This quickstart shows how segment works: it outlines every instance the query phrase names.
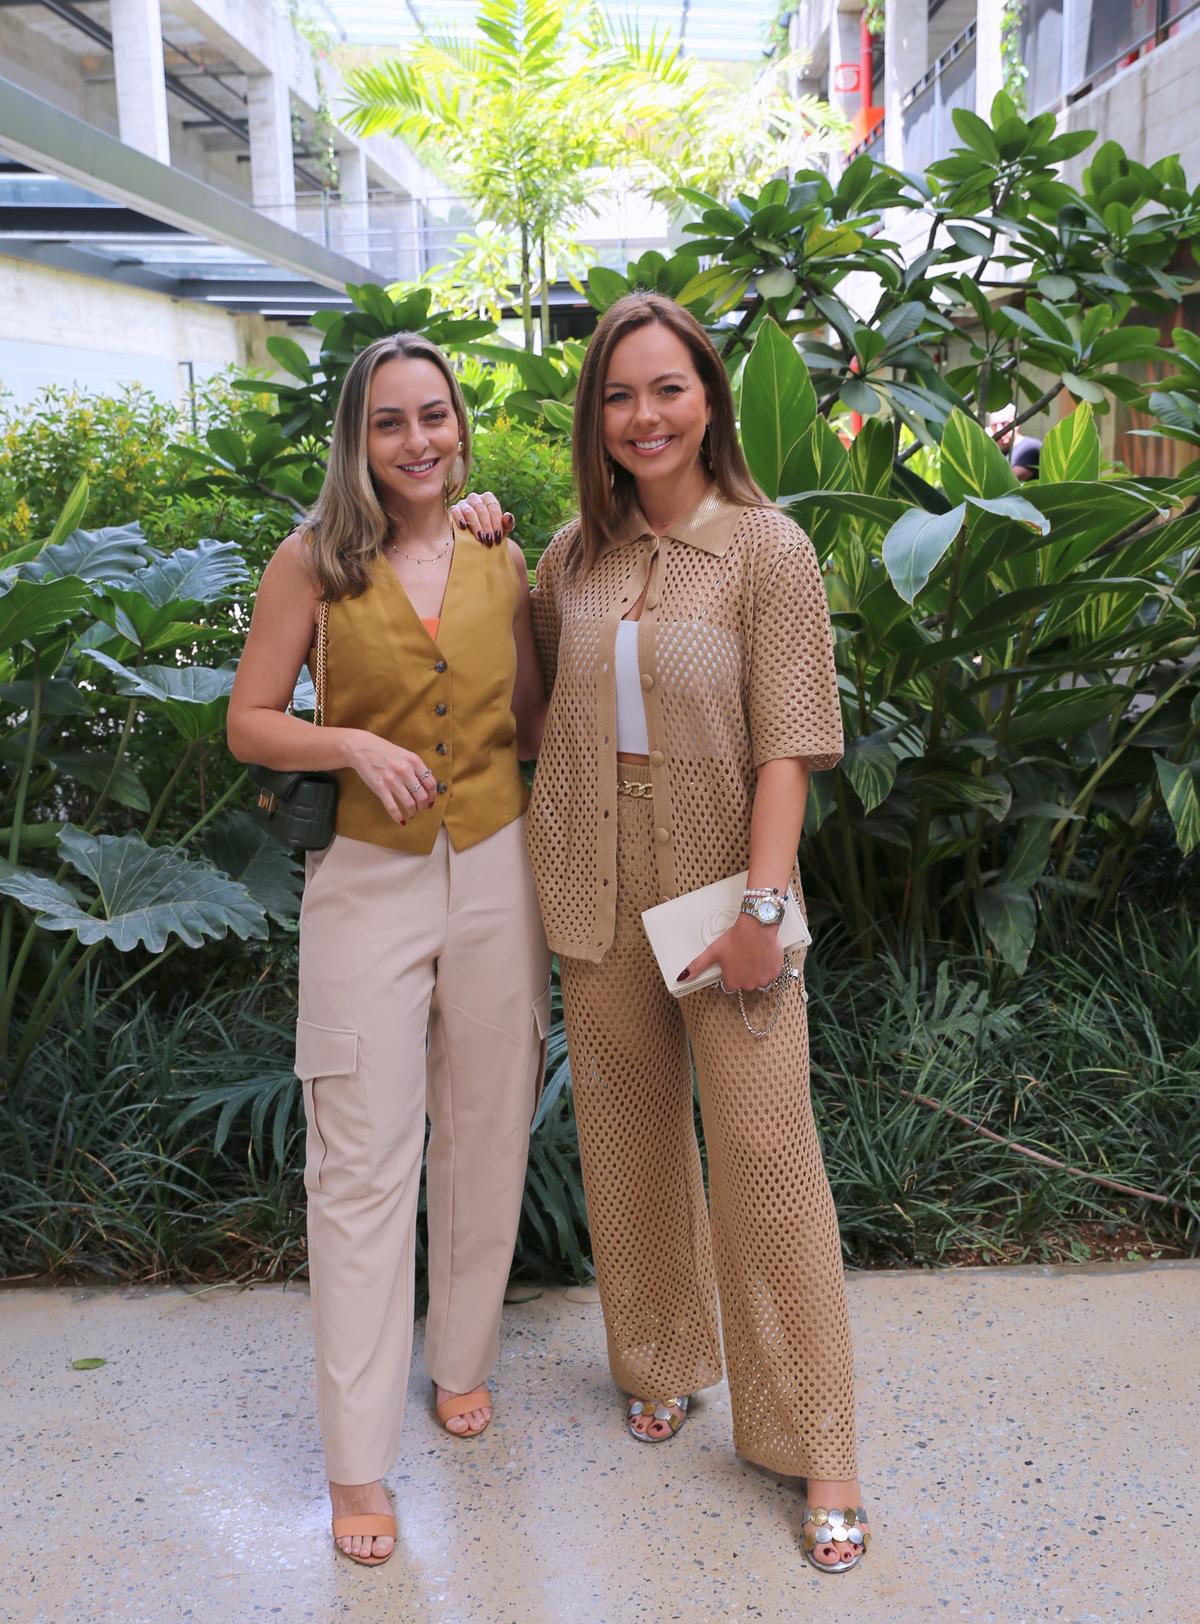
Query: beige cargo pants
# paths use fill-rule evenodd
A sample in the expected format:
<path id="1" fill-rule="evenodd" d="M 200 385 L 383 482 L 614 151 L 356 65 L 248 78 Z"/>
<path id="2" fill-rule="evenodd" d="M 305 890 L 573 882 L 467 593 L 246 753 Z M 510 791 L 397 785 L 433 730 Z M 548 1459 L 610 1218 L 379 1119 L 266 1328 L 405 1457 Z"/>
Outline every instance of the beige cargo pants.
<path id="1" fill-rule="evenodd" d="M 497 1357 L 499 1322 L 520 1213 L 531 1119 L 539 1090 L 549 1016 L 549 961 L 519 819 L 478 844 L 457 853 L 443 828 L 427 858 L 337 836 L 324 853 L 310 854 L 300 925 L 300 982 L 296 1058 L 307 1118 L 308 1241 L 319 1411 L 328 1477 L 339 1483 L 368 1483 L 383 1476 L 398 1454 L 413 1337 L 416 1212 L 427 1112 L 431 1126 L 427 1156 L 429 1301 L 424 1360 L 431 1380 L 455 1392 L 469 1391 L 486 1379 Z"/>

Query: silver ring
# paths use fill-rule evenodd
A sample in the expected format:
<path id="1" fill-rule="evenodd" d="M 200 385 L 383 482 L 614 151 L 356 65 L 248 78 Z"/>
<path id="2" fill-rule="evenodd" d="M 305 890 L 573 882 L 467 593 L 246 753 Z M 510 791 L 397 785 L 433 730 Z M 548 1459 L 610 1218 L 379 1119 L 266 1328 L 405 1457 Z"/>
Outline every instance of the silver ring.
<path id="1" fill-rule="evenodd" d="M 434 776 L 431 770 L 426 767 L 420 771 L 419 777 L 423 779 L 430 778 Z"/>
<path id="2" fill-rule="evenodd" d="M 727 996 L 734 996 L 734 989 L 728 988 L 724 982 L 723 977 L 720 977 L 718 984 L 720 991 Z"/>

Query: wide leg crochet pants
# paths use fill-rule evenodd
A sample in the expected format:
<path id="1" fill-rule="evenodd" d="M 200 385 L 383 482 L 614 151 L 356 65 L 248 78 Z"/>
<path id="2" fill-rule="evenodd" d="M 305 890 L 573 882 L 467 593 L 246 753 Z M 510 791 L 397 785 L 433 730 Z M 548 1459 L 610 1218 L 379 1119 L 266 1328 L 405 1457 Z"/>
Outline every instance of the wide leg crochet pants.
<path id="1" fill-rule="evenodd" d="M 614 1380 L 625 1392 L 648 1398 L 667 1398 L 716 1384 L 723 1376 L 717 1314 L 719 1289 L 737 1452 L 770 1470 L 816 1478 L 848 1479 L 856 1476 L 852 1358 L 838 1226 L 810 1106 L 807 1008 L 797 986 L 789 989 L 773 1035 L 759 1041 L 746 1032 L 736 999 L 709 988 L 676 1000 L 667 992 L 643 931 L 639 913 L 661 900 L 655 869 L 653 800 L 618 795 L 616 933 L 602 962 L 562 959 L 563 996 L 591 1236 Z M 695 1061 L 709 1169 L 711 1224 L 695 1132 L 690 1049 Z M 756 1025 L 766 1024 L 767 994 L 746 1004 Z M 635 780 L 650 775 L 622 763 L 622 776 Z"/>

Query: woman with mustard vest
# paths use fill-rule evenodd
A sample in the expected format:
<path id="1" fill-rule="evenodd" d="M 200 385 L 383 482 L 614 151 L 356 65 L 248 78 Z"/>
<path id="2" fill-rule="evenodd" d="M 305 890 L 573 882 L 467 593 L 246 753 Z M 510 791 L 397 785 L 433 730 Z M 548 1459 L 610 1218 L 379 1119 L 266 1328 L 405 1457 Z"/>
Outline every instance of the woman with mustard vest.
<path id="1" fill-rule="evenodd" d="M 280 546 L 264 573 L 229 709 L 229 744 L 237 758 L 285 770 L 332 771 L 340 786 L 335 837 L 326 851 L 309 855 L 300 925 L 300 979 L 296 1055 L 308 1125 L 305 1177 L 318 1402 L 338 1550 L 371 1566 L 393 1552 L 397 1528 L 381 1480 L 397 1456 L 411 1353 L 418 1187 L 428 1111 L 429 1303 L 424 1351 L 442 1425 L 461 1438 L 479 1435 L 492 1419 L 486 1379 L 497 1355 L 500 1315 L 516 1234 L 549 1011 L 549 960 L 524 845 L 525 792 L 518 759 L 535 755 L 546 705 L 532 642 L 527 576 L 519 548 L 465 545 L 447 510 L 469 465 L 469 429 L 460 390 L 443 356 L 429 342 L 405 333 L 376 341 L 354 360 L 342 388 L 323 491 L 309 519 Z M 322 605 L 328 605 L 323 725 L 314 727 L 286 710 L 302 664 L 313 664 Z"/>

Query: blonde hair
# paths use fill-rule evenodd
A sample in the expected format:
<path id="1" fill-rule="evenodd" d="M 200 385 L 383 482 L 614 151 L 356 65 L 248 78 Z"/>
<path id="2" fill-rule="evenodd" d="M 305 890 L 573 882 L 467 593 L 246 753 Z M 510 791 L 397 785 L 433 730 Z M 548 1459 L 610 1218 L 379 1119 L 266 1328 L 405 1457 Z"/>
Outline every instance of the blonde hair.
<path id="1" fill-rule="evenodd" d="M 298 532 L 310 548 L 312 566 L 324 598 L 358 597 L 366 590 L 389 533 L 389 521 L 379 497 L 367 457 L 368 407 L 372 380 L 379 365 L 394 359 L 418 359 L 430 362 L 442 373 L 458 423 L 462 469 L 456 487 L 446 489 L 447 502 L 456 500 L 465 488 L 470 462 L 470 430 L 462 392 L 445 356 L 434 344 L 419 335 L 403 332 L 378 339 L 357 354 L 345 376 L 335 414 L 326 472 L 319 497 Z"/>
<path id="2" fill-rule="evenodd" d="M 613 350 L 619 342 L 640 328 L 656 323 L 667 328 L 686 346 L 706 394 L 711 417 L 702 453 L 714 485 L 727 502 L 740 506 L 771 506 L 770 502 L 751 475 L 738 438 L 733 394 L 726 369 L 708 334 L 692 314 L 670 298 L 653 292 L 632 292 L 617 300 L 601 318 L 585 353 L 576 394 L 573 421 L 573 462 L 580 509 L 580 529 L 570 548 L 566 567 L 584 574 L 590 569 L 604 547 L 613 541 L 637 495 L 633 475 L 609 457 L 604 444 L 604 389 Z"/>

